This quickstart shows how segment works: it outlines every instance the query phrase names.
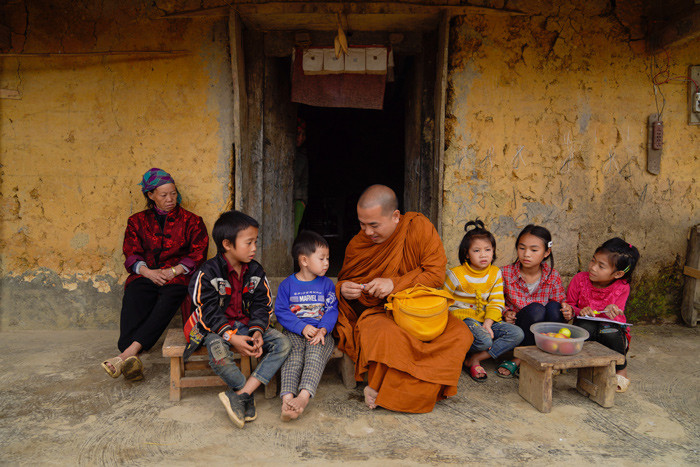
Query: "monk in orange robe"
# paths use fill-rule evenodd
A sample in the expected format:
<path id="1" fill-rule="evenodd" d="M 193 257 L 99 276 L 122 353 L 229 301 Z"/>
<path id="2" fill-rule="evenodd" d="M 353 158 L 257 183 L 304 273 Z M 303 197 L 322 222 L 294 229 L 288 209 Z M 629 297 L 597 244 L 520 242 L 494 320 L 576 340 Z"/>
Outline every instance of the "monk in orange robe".
<path id="1" fill-rule="evenodd" d="M 401 215 L 395 193 L 388 186 L 374 185 L 365 190 L 358 202 L 357 209 L 361 230 L 348 245 L 336 289 L 339 305 L 339 315 L 336 331 L 339 339 L 338 348 L 349 356 L 355 363 L 355 380 L 362 381 L 367 372 L 368 385 L 364 388 L 365 402 L 371 409 L 380 406 L 394 411 L 418 413 L 430 412 L 437 401 L 456 394 L 462 365 L 473 338 L 467 326 L 450 314 L 447 326 L 443 334 L 429 342 L 420 341 L 396 325 L 390 312 L 384 309 L 387 296 L 418 284 L 441 289 L 444 282 L 447 262 L 442 243 L 437 231 L 427 218 L 420 213 L 410 212 Z"/>

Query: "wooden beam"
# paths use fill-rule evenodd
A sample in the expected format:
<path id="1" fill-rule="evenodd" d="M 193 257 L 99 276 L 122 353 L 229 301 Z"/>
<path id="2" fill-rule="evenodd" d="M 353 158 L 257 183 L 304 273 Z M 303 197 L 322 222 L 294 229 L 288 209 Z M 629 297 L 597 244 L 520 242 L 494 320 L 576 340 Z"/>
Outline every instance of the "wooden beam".
<path id="1" fill-rule="evenodd" d="M 168 13 L 160 17 L 160 19 L 223 17 L 228 16 L 229 7 L 236 9 L 244 18 L 249 15 L 309 14 L 334 15 L 339 14 L 375 14 L 390 15 L 413 14 L 438 14 L 444 10 L 448 10 L 451 15 L 477 14 L 498 15 L 525 15 L 526 13 L 520 10 L 469 5 L 459 5 L 454 1 L 450 0 L 442 3 L 389 1 L 385 2 L 315 2 L 311 1 L 293 2 L 276 2 L 256 3 L 231 1 L 230 5 Z"/>
<path id="2" fill-rule="evenodd" d="M 422 114 L 422 101 L 424 81 L 424 66 L 423 59 L 424 53 L 418 53 L 413 60 L 412 72 L 408 77 L 405 87 L 405 107 L 404 148 L 405 154 L 404 185 L 404 211 L 421 211 L 421 151 L 423 122 L 421 118 Z"/>
<path id="3" fill-rule="evenodd" d="M 434 149 L 435 153 L 434 162 L 434 181 L 432 189 L 433 198 L 431 211 L 435 213 L 433 221 L 439 234 L 441 234 L 442 222 L 441 224 L 443 201 L 444 157 L 446 99 L 448 64 L 449 33 L 450 25 L 450 12 L 446 10 L 442 12 L 438 33 L 438 39 L 434 104 L 435 108 L 435 140 Z"/>
<path id="4" fill-rule="evenodd" d="M 263 108 L 263 133 L 264 149 L 262 183 L 263 206 L 262 225 L 268 227 L 262 229 L 260 236 L 263 246 L 262 258 L 264 262 L 266 274 L 283 277 L 295 267 L 290 253 L 294 235 L 294 212 L 292 208 L 294 199 L 294 162 L 296 149 L 297 105 L 291 101 L 290 60 L 265 57 Z"/>
<path id="5" fill-rule="evenodd" d="M 243 49 L 246 58 L 245 83 L 245 92 L 247 96 L 247 117 L 244 125 L 241 129 L 244 149 L 244 153 L 241 162 L 241 182 L 242 186 L 241 209 L 259 221 L 263 221 L 264 201 L 264 154 L 265 150 L 264 131 L 264 97 L 265 75 L 264 39 L 263 32 L 246 29 L 243 35 Z M 265 238 L 261 236 L 257 248 L 262 251 L 261 258 L 265 265 Z"/>
<path id="6" fill-rule="evenodd" d="M 689 277 L 691 277 L 700 280 L 700 270 L 693 268 L 689 266 L 684 266 L 683 274 Z"/>
<path id="7" fill-rule="evenodd" d="M 423 33 L 423 52 L 416 57 L 415 65 L 423 68 L 421 79 L 420 112 L 421 127 L 420 132 L 420 158 L 418 168 L 418 211 L 424 214 L 438 228 L 438 218 L 436 198 L 437 190 L 435 186 L 437 182 L 435 167 L 436 144 L 435 137 L 436 133 L 435 128 L 436 123 L 435 108 L 438 48 L 438 39 L 439 33 L 437 25 L 433 31 Z"/>
<path id="8" fill-rule="evenodd" d="M 241 210 L 243 201 L 242 196 L 242 156 L 245 151 L 243 142 L 247 119 L 247 112 L 248 108 L 246 87 L 244 55 L 242 41 L 242 23 L 236 11 L 230 9 L 229 20 L 229 36 L 231 60 L 233 91 L 233 126 L 234 133 L 233 137 L 234 147 L 233 176 L 234 208 Z"/>
<path id="9" fill-rule="evenodd" d="M 194 18 L 219 17 L 225 17 L 229 16 L 230 6 L 223 6 L 208 8 L 203 8 L 191 10 L 187 10 L 178 12 L 168 13 L 155 19 L 171 19 Z"/>
<path id="10" fill-rule="evenodd" d="M 700 6 L 695 6 L 692 10 L 688 10 L 687 13 L 664 25 L 658 30 L 650 35 L 649 46 L 651 51 L 654 52 L 673 46 L 677 46 L 690 41 L 700 38 Z"/>
<path id="11" fill-rule="evenodd" d="M 436 29 L 439 18 L 438 13 L 408 14 L 343 14 L 343 23 L 348 25 L 345 29 L 349 31 L 388 31 L 392 32 L 423 31 L 428 31 Z M 292 14 L 286 13 L 272 14 L 248 14 L 241 12 L 241 16 L 246 26 L 251 29 L 267 31 L 287 31 L 294 30 L 317 31 L 335 31 L 337 27 L 337 17 L 336 13 L 302 14 Z"/>
<path id="12" fill-rule="evenodd" d="M 64 57 L 101 56 L 110 56 L 133 55 L 137 56 L 142 55 L 148 56 L 157 55 L 167 55 L 174 56 L 191 54 L 191 52 L 186 50 L 174 50 L 170 51 L 154 50 L 143 50 L 141 51 L 95 51 L 89 52 L 51 53 L 37 52 L 7 53 L 0 53 L 0 57 L 36 58 L 37 57 L 51 58 Z"/>
<path id="13" fill-rule="evenodd" d="M 242 14 L 277 14 L 281 13 L 292 14 L 405 14 L 438 13 L 447 10 L 452 15 L 466 14 L 471 13 L 504 15 L 524 15 L 525 12 L 518 10 L 466 5 L 457 5 L 426 3 L 408 3 L 396 1 L 380 2 L 283 2 L 255 3 L 233 3 L 232 7 Z"/>

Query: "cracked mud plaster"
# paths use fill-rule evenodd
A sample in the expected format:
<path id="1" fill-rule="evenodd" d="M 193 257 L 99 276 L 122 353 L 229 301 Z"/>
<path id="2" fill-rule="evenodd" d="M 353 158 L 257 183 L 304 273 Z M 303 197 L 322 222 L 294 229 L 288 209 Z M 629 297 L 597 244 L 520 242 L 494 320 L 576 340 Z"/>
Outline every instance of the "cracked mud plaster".
<path id="1" fill-rule="evenodd" d="M 685 254 L 687 228 L 699 222 L 698 131 L 686 124 L 687 89 L 683 83 L 665 85 L 665 145 L 660 176 L 646 172 L 646 115 L 656 111 L 649 75 L 649 57 L 635 46 L 644 31 L 641 6 L 620 5 L 612 11 L 610 1 L 575 1 L 553 7 L 549 1 L 519 1 L 517 8 L 532 14 L 514 17 L 469 15 L 454 18 L 451 24 L 442 233 L 450 267 L 457 264 L 457 249 L 465 221 L 480 217 L 497 237 L 499 267 L 516 259 L 514 242 L 518 232 L 528 223 L 542 224 L 553 232 L 556 265 L 566 280 L 585 266 L 594 249 L 609 237 L 621 236 L 639 248 L 642 256 L 638 273 L 653 273 L 657 267 Z M 674 48 L 670 53 L 672 71 L 682 74 L 697 58 L 698 40 Z"/>
<path id="2" fill-rule="evenodd" d="M 19 1 L 0 7 L 2 24 L 13 33 L 11 45 L 0 43 L 6 52 L 86 53 L 113 50 L 184 50 L 190 53 L 172 56 L 108 56 L 0 58 L 0 81 L 4 87 L 20 90 L 21 100 L 3 100 L 0 111 L 0 221 L 0 296 L 0 327 L 114 327 L 118 322 L 121 296 L 126 275 L 121 249 L 128 216 L 145 208 L 145 201 L 138 184 L 144 171 L 158 166 L 172 173 L 183 196 L 183 207 L 202 216 L 209 228 L 230 200 L 232 118 L 231 103 L 231 73 L 226 19 L 182 20 L 160 20 L 163 11 L 150 3 L 134 0 L 119 2 L 75 2 L 63 0 L 47 3 Z"/>

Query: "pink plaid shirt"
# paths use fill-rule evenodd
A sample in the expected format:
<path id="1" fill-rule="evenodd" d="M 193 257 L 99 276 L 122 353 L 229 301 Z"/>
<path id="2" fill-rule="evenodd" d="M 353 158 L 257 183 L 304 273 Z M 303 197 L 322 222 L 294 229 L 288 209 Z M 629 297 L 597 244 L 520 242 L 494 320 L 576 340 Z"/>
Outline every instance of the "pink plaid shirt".
<path id="1" fill-rule="evenodd" d="M 531 295 L 526 283 L 521 276 L 520 271 L 520 263 L 516 262 L 505 266 L 501 268 L 504 283 L 505 305 L 505 311 L 513 311 L 517 312 L 524 307 L 533 303 L 538 303 L 545 305 L 550 301 L 564 302 L 566 297 L 561 278 L 558 272 L 545 263 L 541 263 L 541 276 L 540 283 Z"/>

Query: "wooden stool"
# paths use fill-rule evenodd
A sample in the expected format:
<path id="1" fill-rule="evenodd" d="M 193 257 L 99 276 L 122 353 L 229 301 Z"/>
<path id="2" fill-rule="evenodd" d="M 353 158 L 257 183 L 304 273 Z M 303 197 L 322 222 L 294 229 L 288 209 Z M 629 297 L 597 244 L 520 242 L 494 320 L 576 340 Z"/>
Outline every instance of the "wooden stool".
<path id="1" fill-rule="evenodd" d="M 521 359 L 519 386 L 519 394 L 541 412 L 550 413 L 552 405 L 552 370 L 578 369 L 577 389 L 581 394 L 586 395 L 603 407 L 613 407 L 614 399 L 617 384 L 615 374 L 615 365 L 624 363 L 625 359 L 623 355 L 608 348 L 597 342 L 584 342 L 583 349 L 577 355 L 561 356 L 547 353 L 534 346 L 518 347 L 514 348 L 514 356 Z"/>
<path id="2" fill-rule="evenodd" d="M 339 363 L 339 370 L 344 386 L 348 389 L 353 389 L 356 387 L 357 383 L 355 379 L 355 364 L 349 356 L 340 350 L 336 346 L 331 354 L 330 359 L 341 359 Z"/>
<path id="3" fill-rule="evenodd" d="M 271 379 L 268 384 L 264 386 L 264 393 L 266 399 L 271 399 L 277 397 L 278 385 L 278 380 L 280 377 L 280 371 L 279 369 Z M 255 357 L 250 357 L 251 366 L 253 371 L 257 367 L 258 361 Z"/>
<path id="4" fill-rule="evenodd" d="M 698 302 L 700 304 L 700 224 L 691 228 L 688 243 L 686 262 L 683 273 L 686 277 L 683 292 L 683 296 L 681 310 L 681 314 L 685 323 L 689 326 L 696 327 L 700 319 Z"/>
<path id="5" fill-rule="evenodd" d="M 170 358 L 170 401 L 177 401 L 181 400 L 181 389 L 188 387 L 203 387 L 226 386 L 225 382 L 217 375 L 205 376 L 186 376 L 186 370 L 211 370 L 207 349 L 204 345 L 193 353 L 187 363 L 183 362 L 183 354 L 187 344 L 182 329 L 168 329 L 162 350 L 163 356 Z M 249 357 L 242 357 L 238 354 L 234 354 L 238 365 L 245 377 L 249 378 L 251 371 L 251 362 Z"/>

